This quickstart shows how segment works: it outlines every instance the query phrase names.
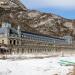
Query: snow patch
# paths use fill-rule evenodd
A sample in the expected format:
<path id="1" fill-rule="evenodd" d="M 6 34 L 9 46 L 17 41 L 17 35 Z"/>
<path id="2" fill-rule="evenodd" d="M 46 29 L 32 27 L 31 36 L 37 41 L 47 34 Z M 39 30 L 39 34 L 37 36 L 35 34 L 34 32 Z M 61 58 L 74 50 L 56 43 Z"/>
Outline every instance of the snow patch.
<path id="1" fill-rule="evenodd" d="M 15 60 L 13 61 L 8 59 L 6 60 L 0 60 L 0 75 L 57 75 L 55 74 L 60 75 L 66 75 L 70 73 L 71 71 L 72 73 L 73 67 L 74 66 L 62 66 L 58 63 L 61 59 L 66 60 L 67 59 L 71 61 L 72 60 L 73 62 L 75 57 L 49 57 L 51 58 L 37 59 L 29 59 L 19 60 Z"/>

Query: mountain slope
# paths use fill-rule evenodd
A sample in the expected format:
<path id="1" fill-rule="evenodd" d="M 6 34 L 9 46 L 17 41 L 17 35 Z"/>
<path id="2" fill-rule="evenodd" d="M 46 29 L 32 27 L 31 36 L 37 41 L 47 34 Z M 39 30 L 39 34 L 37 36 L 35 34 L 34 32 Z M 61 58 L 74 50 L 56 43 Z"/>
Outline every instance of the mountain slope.
<path id="1" fill-rule="evenodd" d="M 51 13 L 45 13 L 34 10 L 30 10 L 25 7 L 20 1 L 21 0 L 0 0 L 0 11 L 3 13 L 0 13 L 1 14 L 0 17 L 0 23 L 3 21 L 7 21 L 7 20 L 12 23 L 13 26 L 16 27 L 17 27 L 18 24 L 21 25 L 22 30 L 25 30 L 31 32 L 48 35 L 60 36 L 69 35 L 73 35 L 74 29 L 73 31 L 72 25 L 73 27 L 73 23 L 72 20 L 69 20 L 64 18 Z"/>

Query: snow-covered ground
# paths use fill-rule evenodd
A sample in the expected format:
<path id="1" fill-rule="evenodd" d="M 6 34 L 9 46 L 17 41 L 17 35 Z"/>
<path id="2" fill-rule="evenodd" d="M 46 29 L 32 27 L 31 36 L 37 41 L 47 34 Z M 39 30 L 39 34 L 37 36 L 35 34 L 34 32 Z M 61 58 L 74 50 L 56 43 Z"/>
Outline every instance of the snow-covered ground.
<path id="1" fill-rule="evenodd" d="M 75 59 L 74 61 L 75 57 L 49 57 L 51 58 L 37 59 L 30 59 L 16 60 L 9 59 L 5 60 L 0 60 L 0 75 L 69 75 L 70 71 L 71 73 L 73 69 L 73 66 L 64 66 L 60 65 L 59 61 L 61 60 L 65 60 L 75 62 Z"/>

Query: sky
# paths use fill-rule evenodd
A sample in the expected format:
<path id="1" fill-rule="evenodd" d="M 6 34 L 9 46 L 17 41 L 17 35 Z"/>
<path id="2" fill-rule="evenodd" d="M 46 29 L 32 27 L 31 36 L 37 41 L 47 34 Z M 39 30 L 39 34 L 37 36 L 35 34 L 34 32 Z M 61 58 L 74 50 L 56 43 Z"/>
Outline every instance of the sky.
<path id="1" fill-rule="evenodd" d="M 75 0 L 21 0 L 24 5 L 28 8 L 32 10 L 33 9 L 43 12 L 49 13 L 53 13 L 57 15 L 61 16 L 68 19 L 75 19 Z"/>

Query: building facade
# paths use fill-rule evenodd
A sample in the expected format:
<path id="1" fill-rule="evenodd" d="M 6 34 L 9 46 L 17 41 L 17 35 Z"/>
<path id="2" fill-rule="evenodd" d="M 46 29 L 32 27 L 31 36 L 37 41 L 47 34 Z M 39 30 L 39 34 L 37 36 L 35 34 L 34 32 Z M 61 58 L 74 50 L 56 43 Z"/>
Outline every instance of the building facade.
<path id="1" fill-rule="evenodd" d="M 34 53 L 43 53 L 50 52 L 56 49 L 54 47 L 57 45 L 62 45 L 67 43 L 66 40 L 66 39 L 58 37 L 50 36 L 43 35 L 39 34 L 32 33 L 30 32 L 22 31 L 20 30 L 20 26 L 17 27 L 17 29 L 11 27 L 11 24 L 7 22 L 3 22 L 2 25 L 2 27 L 0 29 L 0 44 L 2 45 L 6 45 L 6 46 L 8 50 L 4 51 L 10 54 L 19 54 Z M 56 50 L 57 52 L 57 49 Z"/>

